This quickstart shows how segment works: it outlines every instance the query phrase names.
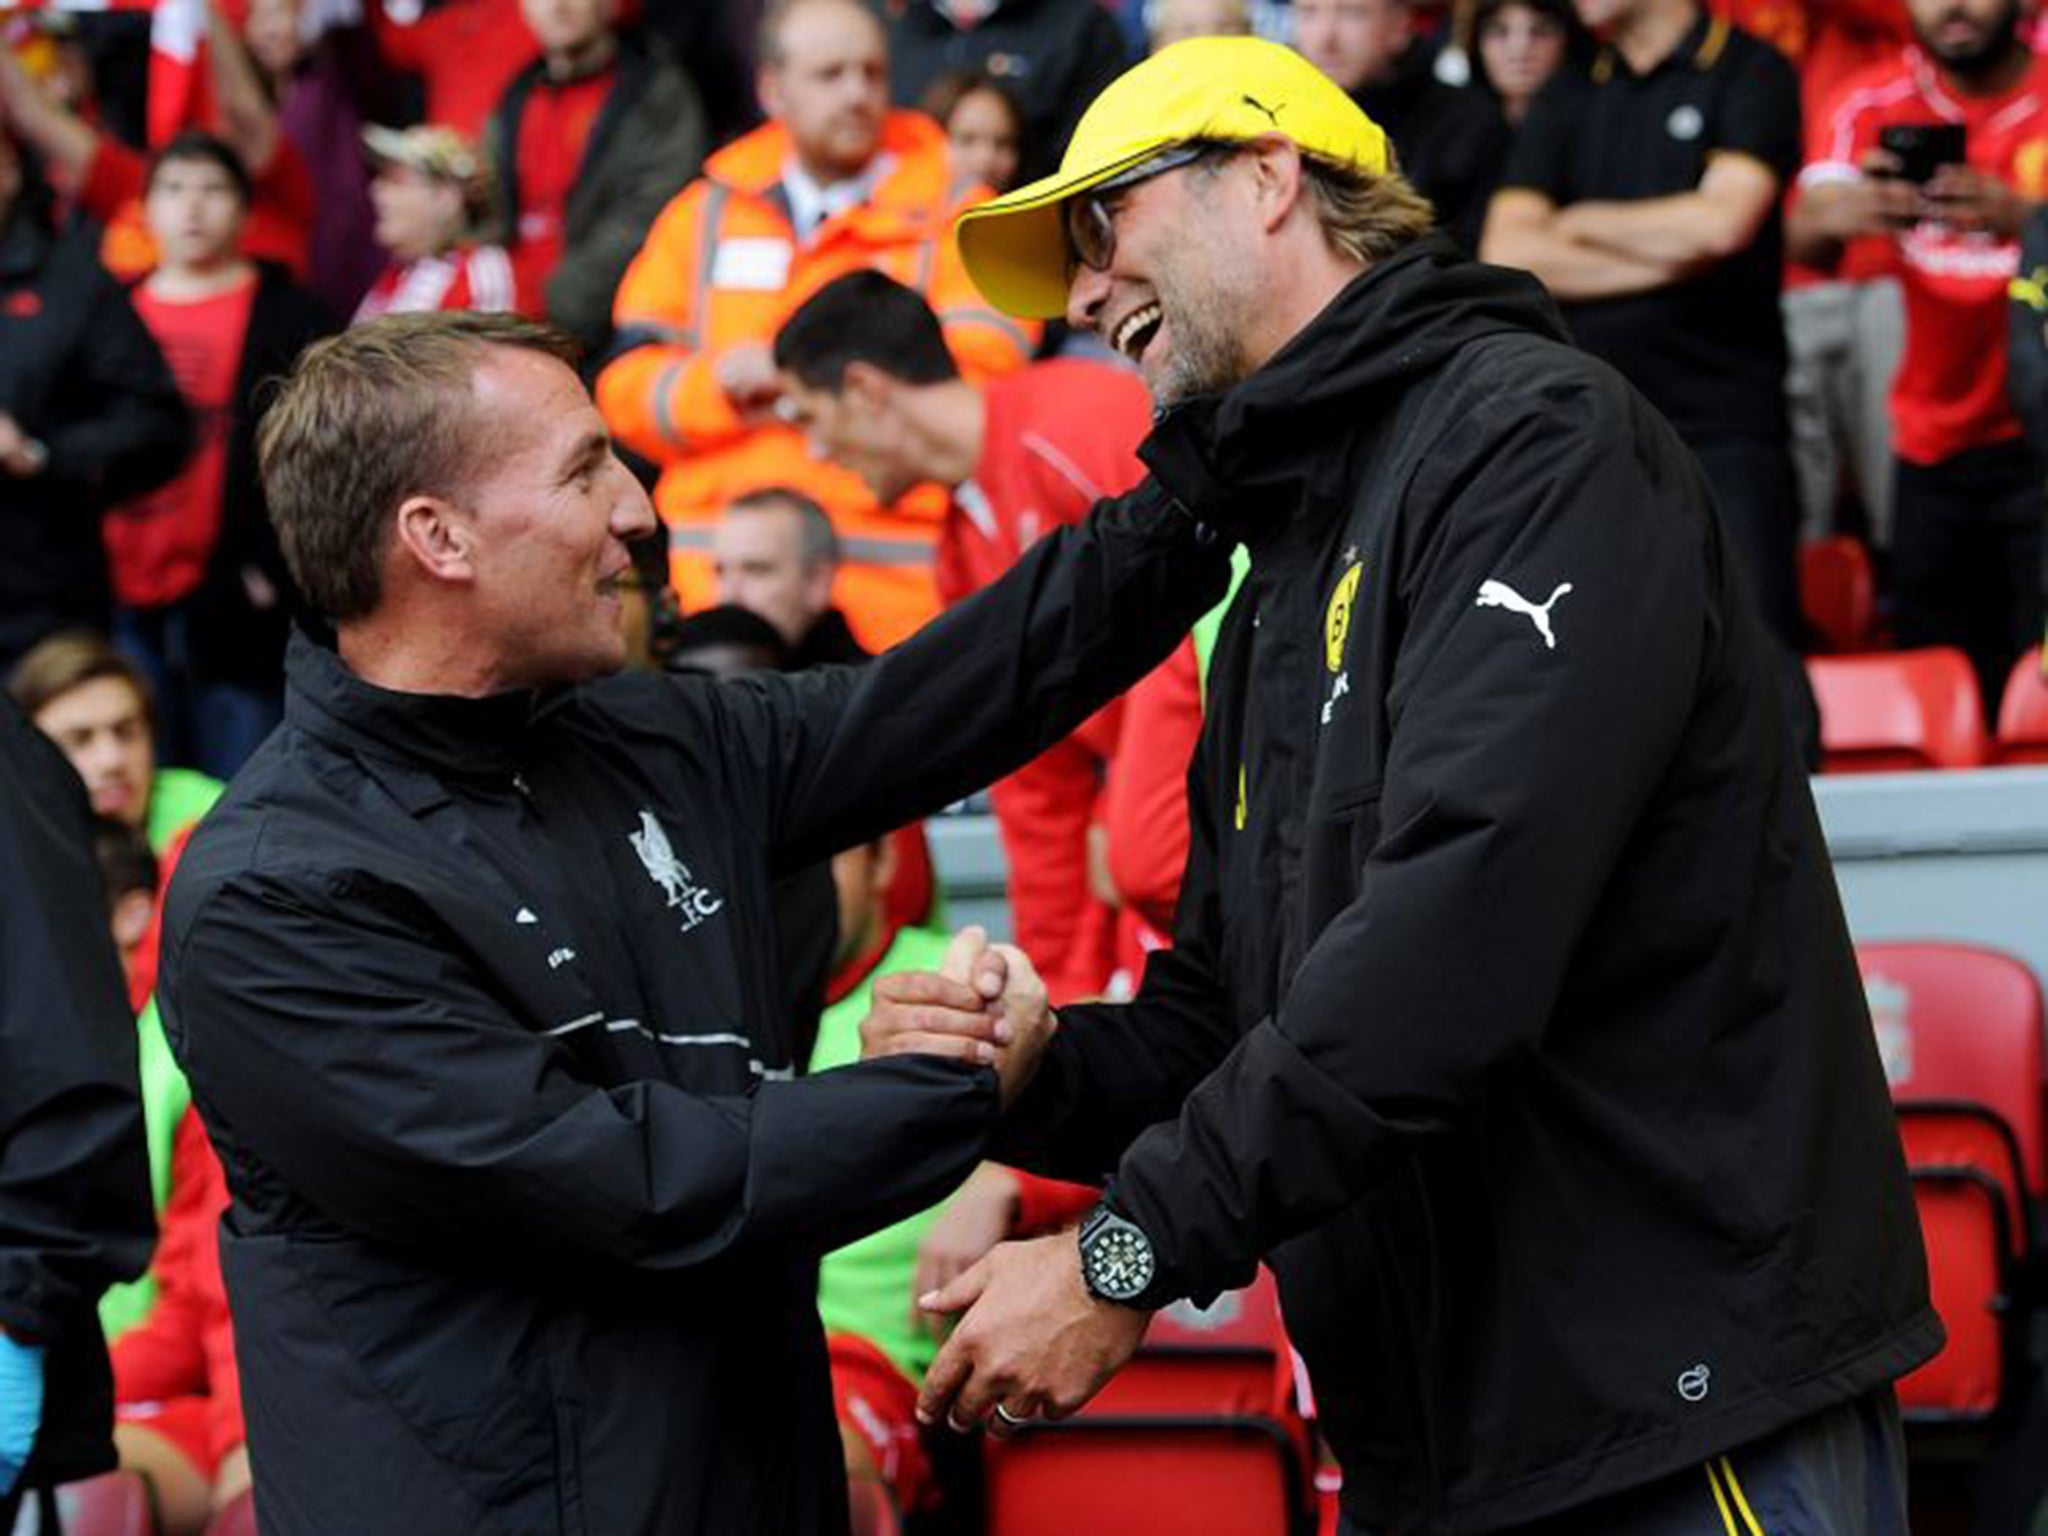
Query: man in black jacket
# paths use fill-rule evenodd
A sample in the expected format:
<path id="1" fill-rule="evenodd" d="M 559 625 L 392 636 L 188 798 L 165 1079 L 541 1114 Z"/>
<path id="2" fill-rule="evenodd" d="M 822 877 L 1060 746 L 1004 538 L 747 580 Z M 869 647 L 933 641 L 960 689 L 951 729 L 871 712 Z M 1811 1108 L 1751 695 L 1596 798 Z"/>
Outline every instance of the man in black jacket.
<path id="1" fill-rule="evenodd" d="M 1387 163 L 1383 135 L 1318 73 L 1272 44 L 1183 42 L 1125 76 L 1083 118 L 1061 175 L 969 215 L 962 254 L 989 299 L 1018 314 L 1065 310 L 1135 360 L 1167 412 L 1142 452 L 1158 483 L 1198 517 L 1243 536 L 1253 561 L 1212 656 L 1174 949 L 1155 956 L 1132 1006 L 1063 1008 L 1061 1027 L 996 1140 L 993 1155 L 1108 1186 L 1079 1233 L 1000 1249 L 929 1303 L 969 1311 L 927 1379 L 925 1411 L 1006 1431 L 1034 1414 L 1071 1412 L 1135 1346 L 1150 1308 L 1244 1284 L 1269 1262 L 1342 1471 L 1347 1529 L 1407 1533 L 1558 1529 L 1580 1533 L 1755 1532 L 1903 1532 L 1894 1379 L 1939 1347 L 1904 1165 L 1825 849 L 1754 613 L 1697 465 L 1664 421 L 1609 368 L 1573 349 L 1533 280 L 1460 259 Z M 887 1010 L 869 1018 L 871 1046 L 889 1043 Z"/>
<path id="2" fill-rule="evenodd" d="M 654 515 L 569 365 L 565 338 L 505 316 L 388 317 L 311 347 L 262 428 L 264 482 L 288 564 L 336 642 L 294 641 L 286 718 L 193 839 L 170 891 L 160 992 L 167 1026 L 233 1193 L 222 1235 L 258 1498 L 266 1534 L 583 1530 L 608 1536 L 844 1532 L 848 1517 L 814 1292 L 817 1255 L 929 1204 L 975 1165 L 1000 1103 L 992 1043 L 972 1041 L 965 1063 L 920 1054 L 796 1079 L 770 881 L 940 807 L 1028 759 L 1157 662 L 1224 588 L 1228 562 L 1155 492 L 1138 493 L 1035 549 L 1014 578 L 869 664 L 732 680 L 620 674 L 619 586 Z M 957 980 L 940 996 L 973 1008 L 980 996 Z"/>
<path id="3" fill-rule="evenodd" d="M 91 846 L 92 818 L 84 787 L 56 747 L 6 697 L 0 697 L 0 1531 L 12 1531 L 24 1491 L 88 1476 L 113 1467 L 111 1378 L 96 1307 L 109 1284 L 141 1274 L 154 1232 L 137 1080 L 135 1034 Z"/>
<path id="4" fill-rule="evenodd" d="M 114 279 L 102 267 L 87 231 L 54 232 L 45 192 L 0 121 L 0 674 L 42 638 L 63 628 L 107 628 L 111 604 L 99 519 L 109 503 L 164 482 L 178 469 L 192 441 L 188 417 L 164 360 Z"/>
<path id="5" fill-rule="evenodd" d="M 1022 174 L 1040 176 L 1055 164 L 1083 108 L 1130 60 L 1118 23 L 1097 0 L 910 0 L 891 9 L 889 48 L 892 99 L 901 106 L 920 107 L 934 84 L 947 75 L 976 71 L 996 77 L 1012 90 L 1024 114 Z"/>

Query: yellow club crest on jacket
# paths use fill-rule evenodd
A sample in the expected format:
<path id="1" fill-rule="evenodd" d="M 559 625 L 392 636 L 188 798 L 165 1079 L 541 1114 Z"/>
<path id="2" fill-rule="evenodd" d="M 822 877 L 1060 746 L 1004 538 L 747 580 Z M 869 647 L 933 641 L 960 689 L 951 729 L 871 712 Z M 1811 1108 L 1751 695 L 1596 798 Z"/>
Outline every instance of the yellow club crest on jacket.
<path id="1" fill-rule="evenodd" d="M 1334 674 L 1343 669 L 1346 646 L 1349 637 L 1354 600 L 1362 579 L 1363 563 L 1353 563 L 1339 580 L 1328 605 L 1325 627 L 1327 669 Z"/>

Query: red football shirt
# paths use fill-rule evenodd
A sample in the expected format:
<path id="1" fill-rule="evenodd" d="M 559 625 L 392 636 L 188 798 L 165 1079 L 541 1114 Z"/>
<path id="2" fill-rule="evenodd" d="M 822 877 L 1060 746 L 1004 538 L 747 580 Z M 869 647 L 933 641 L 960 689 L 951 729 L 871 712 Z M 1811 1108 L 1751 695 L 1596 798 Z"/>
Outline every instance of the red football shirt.
<path id="1" fill-rule="evenodd" d="M 2007 398 L 2006 289 L 2018 266 L 2018 241 L 1961 231 L 1929 219 L 1896 237 L 1898 267 L 1907 306 L 1906 351 L 1891 393 L 1895 452 L 1906 461 L 1924 466 L 2019 435 L 2021 429 Z M 1818 126 L 1813 150 L 1800 185 L 1860 175 L 1860 162 L 1887 124 L 1949 122 L 1966 126 L 1968 164 L 2000 176 L 2031 201 L 2048 196 L 2048 60 L 2037 59 L 2020 86 L 1997 97 L 1966 96 L 1947 90 L 1932 62 L 1915 46 L 1894 59 L 1846 80 Z"/>
<path id="2" fill-rule="evenodd" d="M 114 592 L 123 607 L 161 607 L 188 595 L 202 579 L 220 528 L 226 468 L 226 445 L 234 387 L 245 345 L 256 280 L 253 276 L 220 296 L 175 302 L 155 296 L 146 284 L 134 291 L 133 305 L 163 353 L 196 425 L 196 448 L 181 473 L 161 487 L 109 512 L 102 526 Z"/>
<path id="3" fill-rule="evenodd" d="M 563 84 L 539 80 L 525 101 L 515 145 L 518 223 L 509 247 L 522 311 L 539 318 L 545 311 L 545 288 L 563 254 L 565 205 L 598 117 L 619 75 L 615 65 L 587 78 Z"/>

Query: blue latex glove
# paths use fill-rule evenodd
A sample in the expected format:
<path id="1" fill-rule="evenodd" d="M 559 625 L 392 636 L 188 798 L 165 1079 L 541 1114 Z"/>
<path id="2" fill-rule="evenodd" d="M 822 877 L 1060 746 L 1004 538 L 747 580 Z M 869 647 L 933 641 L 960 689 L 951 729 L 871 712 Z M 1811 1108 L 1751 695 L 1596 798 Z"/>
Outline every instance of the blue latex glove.
<path id="1" fill-rule="evenodd" d="M 44 1349 L 22 1344 L 0 1332 L 0 1498 L 11 1492 L 25 1467 L 34 1444 L 42 1416 L 44 1399 Z"/>

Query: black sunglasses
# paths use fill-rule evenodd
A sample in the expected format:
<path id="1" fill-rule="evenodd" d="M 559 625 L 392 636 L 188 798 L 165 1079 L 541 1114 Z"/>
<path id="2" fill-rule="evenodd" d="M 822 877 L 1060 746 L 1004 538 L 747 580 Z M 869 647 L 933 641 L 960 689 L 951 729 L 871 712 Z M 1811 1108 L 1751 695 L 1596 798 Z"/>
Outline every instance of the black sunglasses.
<path id="1" fill-rule="evenodd" d="M 1205 159 L 1234 153 L 1239 146 L 1209 142 L 1190 142 L 1168 148 L 1067 202 L 1063 216 L 1070 272 L 1077 266 L 1105 272 L 1114 258 L 1116 246 L 1115 204 L 1124 192 L 1139 184 Z"/>

